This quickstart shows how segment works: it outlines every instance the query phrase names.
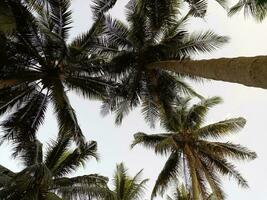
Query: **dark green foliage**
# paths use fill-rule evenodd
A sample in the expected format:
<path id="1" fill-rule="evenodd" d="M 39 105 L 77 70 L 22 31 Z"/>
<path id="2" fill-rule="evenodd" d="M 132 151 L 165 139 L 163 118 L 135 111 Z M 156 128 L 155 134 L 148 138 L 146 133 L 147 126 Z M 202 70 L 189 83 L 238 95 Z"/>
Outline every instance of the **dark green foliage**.
<path id="1" fill-rule="evenodd" d="M 71 27 L 71 21 L 70 0 L 49 0 L 45 1 L 41 0 L 15 1 L 6 1 L 7 6 L 11 8 L 16 17 L 16 30 L 11 34 L 1 34 L 1 40 L 3 44 L 0 50 L 5 53 L 1 59 L 0 70 L 0 114 L 10 114 L 2 124 L 5 134 L 2 139 L 13 139 L 17 143 L 22 143 L 35 137 L 36 132 L 41 124 L 43 123 L 46 109 L 49 103 L 53 104 L 55 113 L 59 126 L 59 134 L 67 134 L 80 144 L 84 142 L 83 134 L 79 126 L 75 112 L 68 99 L 67 90 L 72 90 L 85 97 L 91 99 L 103 99 L 107 94 L 107 88 L 114 84 L 103 77 L 102 58 L 96 59 L 94 55 L 88 51 L 89 47 L 94 48 L 98 40 L 98 33 L 102 26 L 101 21 L 101 15 L 114 5 L 114 2 L 108 6 L 95 2 L 98 6 L 94 9 L 100 10 L 105 6 L 101 12 L 92 27 L 87 33 L 77 37 L 69 44 L 67 41 L 69 31 Z"/>
<path id="2" fill-rule="evenodd" d="M 143 200 L 144 193 L 146 189 L 146 184 L 148 180 L 149 179 L 142 179 L 142 170 L 137 173 L 134 177 L 130 177 L 128 174 L 127 169 L 124 165 L 125 164 L 121 163 L 117 165 L 116 170 L 114 174 L 113 181 L 113 185 L 112 183 L 113 188 L 108 190 L 108 191 L 105 198 L 102 199 L 107 200 Z"/>
<path id="3" fill-rule="evenodd" d="M 152 198 L 159 194 L 163 194 L 166 190 L 171 182 L 175 180 L 179 177 L 183 177 L 186 184 L 191 182 L 192 194 L 194 199 L 198 199 L 194 194 L 198 194 L 199 198 L 208 199 L 207 185 L 211 189 L 216 199 L 224 199 L 224 192 L 223 192 L 219 175 L 227 175 L 237 180 L 238 184 L 244 187 L 249 187 L 246 181 L 239 173 L 229 159 L 240 160 L 251 160 L 256 158 L 256 153 L 240 145 L 227 142 L 216 142 L 215 140 L 228 135 L 244 127 L 246 121 L 242 118 L 234 118 L 203 126 L 206 114 L 211 107 L 221 102 L 221 98 L 215 97 L 205 100 L 203 100 L 199 103 L 189 107 L 189 99 L 180 100 L 167 112 L 161 112 L 160 117 L 161 125 L 169 132 L 159 134 L 149 135 L 142 133 L 135 134 L 132 147 L 138 144 L 154 150 L 156 154 L 168 155 L 169 157 L 158 177 L 152 193 Z"/>
<path id="4" fill-rule="evenodd" d="M 62 199 L 67 200 L 71 200 L 79 198 L 84 200 L 93 198 L 94 197 L 104 197 L 107 190 L 106 184 L 108 180 L 107 178 L 96 174 L 87 175 L 69 178 L 65 176 L 76 170 L 88 159 L 92 157 L 96 158 L 96 143 L 92 141 L 84 144 L 83 146 L 78 146 L 72 151 L 70 147 L 71 143 L 69 137 L 62 136 L 56 141 L 51 141 L 51 142 L 45 156 L 43 156 L 42 145 L 37 139 L 30 141 L 20 148 L 19 156 L 26 167 L 21 171 L 16 173 L 9 170 L 2 166 L 0 166 L 0 198 L 3 200 L 21 199 L 26 200 L 58 200 Z"/>
<path id="5" fill-rule="evenodd" d="M 105 15 L 101 37 L 97 50 L 107 61 L 106 68 L 108 72 L 105 76 L 109 76 L 118 83 L 116 87 L 109 90 L 109 97 L 104 102 L 102 113 L 107 114 L 111 109 L 116 115 L 115 123 L 120 124 L 124 116 L 128 114 L 132 109 L 139 105 L 142 105 L 142 112 L 147 122 L 153 127 L 159 116 L 159 111 L 168 107 L 177 97 L 190 95 L 200 97 L 191 87 L 184 82 L 182 75 L 171 73 L 163 70 L 148 68 L 148 64 L 158 61 L 171 60 L 178 60 L 189 59 L 190 56 L 199 53 L 204 53 L 212 51 L 227 42 L 228 37 L 219 36 L 211 31 L 190 34 L 184 27 L 184 23 L 194 14 L 190 11 L 184 18 L 179 14 L 180 4 L 172 0 L 156 1 L 132 0 L 126 5 L 127 24 L 108 15 Z"/>

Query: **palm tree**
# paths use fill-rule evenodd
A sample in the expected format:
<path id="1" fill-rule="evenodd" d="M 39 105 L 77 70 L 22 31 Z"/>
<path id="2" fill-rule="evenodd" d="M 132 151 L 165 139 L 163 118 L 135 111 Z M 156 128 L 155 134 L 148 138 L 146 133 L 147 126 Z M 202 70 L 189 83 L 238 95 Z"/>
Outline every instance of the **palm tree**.
<path id="1" fill-rule="evenodd" d="M 46 109 L 49 103 L 52 103 L 56 114 L 61 134 L 70 132 L 78 143 L 82 143 L 84 139 L 76 117 L 75 111 L 70 104 L 67 93 L 68 90 L 72 90 L 86 98 L 95 99 L 102 99 L 106 94 L 106 88 L 113 84 L 102 77 L 103 70 L 100 66 L 102 60 L 93 54 L 88 54 L 87 48 L 96 45 L 97 36 L 101 28 L 101 15 L 114 5 L 115 1 L 111 2 L 107 1 L 96 2 L 92 7 L 95 14 L 95 21 L 90 30 L 68 43 L 68 35 L 72 21 L 70 7 L 70 0 L 49 0 L 45 1 L 39 0 L 32 3 L 31 8 L 24 3 L 14 5 L 16 1 L 9 1 L 15 14 L 17 25 L 16 30 L 14 34 L 8 35 L 0 34 L 1 45 L 0 50 L 1 54 L 0 71 L 0 113 L 1 115 L 10 111 L 14 111 L 2 125 L 6 131 L 3 138 L 12 138 L 15 134 L 26 133 L 25 127 L 29 135 L 34 135 L 39 126 L 43 121 Z M 31 14 L 33 9 L 35 15 Z"/>
<path id="2" fill-rule="evenodd" d="M 180 186 L 175 188 L 175 190 L 172 195 L 172 197 L 168 195 L 166 196 L 166 200 L 192 200 L 192 196 L 190 192 L 191 191 L 188 191 L 184 185 L 182 185 Z"/>
<path id="3" fill-rule="evenodd" d="M 19 156 L 22 160 L 25 168 L 19 172 L 14 172 L 0 165 L 0 199 L 5 200 L 21 199 L 22 200 L 68 200 L 79 199 L 88 200 L 94 197 L 99 197 L 105 194 L 106 188 L 107 178 L 96 174 L 80 176 L 70 178 L 65 176 L 78 169 L 79 165 L 84 165 L 85 161 L 91 158 L 97 158 L 96 150 L 97 150 L 96 142 L 92 141 L 88 142 L 81 146 L 77 146 L 73 151 L 70 147 L 71 143 L 69 137 L 59 137 L 57 141 L 51 141 L 45 154 L 43 157 L 43 148 L 41 143 L 37 140 L 29 141 L 22 145 L 16 146 L 15 152 L 15 156 Z"/>
<path id="4" fill-rule="evenodd" d="M 143 179 L 141 178 L 142 174 L 142 170 L 137 173 L 134 177 L 130 177 L 127 172 L 127 170 L 122 162 L 116 166 L 116 170 L 114 174 L 113 181 L 113 188 L 112 190 L 108 190 L 106 197 L 103 199 L 108 200 L 141 200 L 145 199 L 143 198 L 145 190 L 145 186 L 148 180 L 149 179 Z"/>
<path id="5" fill-rule="evenodd" d="M 164 69 L 181 74 L 195 76 L 201 78 L 211 79 L 242 84 L 247 86 L 258 87 L 262 88 L 267 89 L 267 67 L 266 69 L 267 61 L 267 56 L 256 56 L 254 57 L 221 58 L 217 59 L 201 60 L 186 59 L 181 61 L 180 59 L 174 58 L 159 58 L 158 61 L 147 64 L 147 68 L 152 69 Z M 250 15 L 260 22 L 265 19 L 267 12 L 267 1 L 261 0 L 239 0 L 233 7 L 229 9 L 229 16 L 231 16 L 239 11 L 244 10 L 244 15 Z M 204 17 L 206 12 L 207 6 L 207 2 L 204 0 L 193 0 L 195 1 L 188 0 L 189 5 L 194 16 Z M 165 1 L 159 1 L 162 3 L 155 4 L 157 3 L 151 5 L 157 5 L 164 9 L 164 7 L 160 4 L 169 5 L 172 0 L 167 0 Z M 227 8 L 227 1 L 221 0 L 223 1 L 218 1 L 223 7 Z M 161 9 L 158 8 L 153 10 L 160 10 L 155 15 L 164 19 L 160 13 L 162 13 Z"/>
<path id="6" fill-rule="evenodd" d="M 192 10 L 185 16 L 179 15 L 180 4 L 173 0 L 168 6 L 159 11 L 159 16 L 156 9 L 149 8 L 146 0 L 132 0 L 126 5 L 127 24 L 106 14 L 102 37 L 100 41 L 100 48 L 93 50 L 96 50 L 107 59 L 106 69 L 110 72 L 107 74 L 119 84 L 115 89 L 109 91 L 109 97 L 105 102 L 103 106 L 103 114 L 107 114 L 110 110 L 116 112 L 116 123 L 120 124 L 124 116 L 128 113 L 135 107 L 141 104 L 142 108 L 142 113 L 153 128 L 155 120 L 158 118 L 158 111 L 160 107 L 170 104 L 177 96 L 190 95 L 200 96 L 185 83 L 181 74 L 170 73 L 164 70 L 147 68 L 146 66 L 150 63 L 162 60 L 180 60 L 188 59 L 190 54 L 204 52 L 209 52 L 223 45 L 228 40 L 227 37 L 219 36 L 211 31 L 189 34 L 184 27 L 186 23 L 193 14 Z"/>
<path id="7" fill-rule="evenodd" d="M 190 99 L 183 100 L 173 105 L 173 109 L 166 113 L 162 112 L 161 119 L 161 125 L 169 132 L 159 134 L 149 135 L 142 133 L 135 134 L 132 148 L 139 143 L 145 147 L 154 149 L 156 154 L 168 155 L 169 156 L 164 167 L 160 173 L 155 184 L 152 194 L 152 198 L 161 193 L 162 195 L 170 182 L 183 174 L 184 179 L 186 183 L 191 182 L 192 191 L 194 200 L 203 199 L 207 199 L 207 186 L 209 186 L 217 199 L 224 199 L 224 194 L 221 185 L 219 175 L 228 175 L 236 179 L 239 184 L 244 187 L 248 187 L 247 182 L 236 169 L 236 167 L 228 159 L 243 160 L 251 160 L 256 158 L 256 154 L 245 147 L 229 142 L 217 142 L 216 140 L 228 135 L 244 127 L 246 121 L 242 118 L 234 118 L 203 126 L 203 123 L 208 110 L 213 106 L 221 102 L 221 98 L 215 97 L 203 101 L 190 107 L 189 108 Z"/>
<path id="8" fill-rule="evenodd" d="M 192 195 L 192 188 L 186 188 L 186 186 L 182 184 L 182 185 L 179 186 L 175 188 L 174 192 L 173 192 L 172 196 L 167 195 L 166 198 L 166 200 L 193 200 Z M 214 196 L 213 194 L 209 194 L 206 200 L 213 200 Z"/>

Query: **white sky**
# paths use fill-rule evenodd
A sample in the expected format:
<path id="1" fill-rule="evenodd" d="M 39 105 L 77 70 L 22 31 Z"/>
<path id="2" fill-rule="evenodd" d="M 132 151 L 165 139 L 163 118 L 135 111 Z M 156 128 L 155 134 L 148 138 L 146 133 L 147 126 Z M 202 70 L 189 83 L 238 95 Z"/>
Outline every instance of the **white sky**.
<path id="1" fill-rule="evenodd" d="M 258 158 L 252 162 L 246 163 L 237 163 L 238 168 L 248 181 L 251 189 L 240 189 L 235 182 L 225 178 L 223 184 L 229 200 L 248 200 L 253 199 L 262 200 L 266 199 L 266 189 L 267 153 L 265 144 L 267 139 L 266 128 L 267 94 L 266 90 L 251 88 L 236 84 L 225 83 L 218 81 L 207 81 L 202 84 L 193 83 L 195 90 L 206 97 L 217 96 L 221 96 L 224 100 L 224 104 L 218 106 L 213 109 L 208 117 L 208 122 L 215 122 L 227 118 L 241 116 L 246 118 L 248 122 L 245 128 L 238 134 L 228 139 L 234 142 L 244 145 L 257 152 Z M 131 144 L 133 134 L 139 131 L 150 133 L 156 133 L 161 132 L 159 128 L 152 130 L 146 125 L 138 109 L 131 113 L 124 121 L 121 127 L 114 126 L 114 116 L 109 116 L 104 118 L 100 116 L 99 111 L 100 103 L 86 100 L 73 94 L 70 94 L 70 100 L 77 113 L 78 119 L 85 135 L 88 140 L 97 140 L 101 159 L 98 163 L 93 160 L 89 161 L 85 169 L 81 168 L 78 172 L 72 175 L 78 175 L 92 173 L 99 173 L 106 176 L 111 177 L 115 168 L 116 163 L 123 161 L 129 169 L 129 172 L 133 175 L 141 169 L 144 169 L 144 178 L 150 178 L 147 194 L 147 200 L 150 195 L 151 189 L 158 175 L 167 158 L 156 156 L 153 151 L 147 150 L 141 147 L 137 147 L 130 151 L 129 145 Z M 257 23 L 251 19 L 244 20 L 243 14 L 231 18 L 227 18 L 226 12 L 214 2 L 209 2 L 209 12 L 204 23 L 199 20 L 194 21 L 190 26 L 190 30 L 205 30 L 210 29 L 220 34 L 230 36 L 231 40 L 230 43 L 214 53 L 198 56 L 198 59 L 204 58 L 227 57 L 263 55 L 267 53 L 267 20 L 261 23 Z M 81 0 L 73 0 L 74 18 L 74 28 L 71 33 L 72 37 L 86 30 L 91 24 L 89 1 Z M 57 133 L 57 125 L 52 109 L 48 109 L 46 124 L 39 130 L 39 138 L 44 142 L 48 142 L 50 138 L 55 138 Z M 10 146 L 5 144 L 0 147 L 1 156 L 0 159 L 0 164 L 16 171 L 23 167 L 16 161 L 11 159 L 11 153 Z M 125 0 L 119 0 L 118 5 L 113 9 L 112 14 L 120 18 L 124 17 L 123 6 L 127 1 Z"/>

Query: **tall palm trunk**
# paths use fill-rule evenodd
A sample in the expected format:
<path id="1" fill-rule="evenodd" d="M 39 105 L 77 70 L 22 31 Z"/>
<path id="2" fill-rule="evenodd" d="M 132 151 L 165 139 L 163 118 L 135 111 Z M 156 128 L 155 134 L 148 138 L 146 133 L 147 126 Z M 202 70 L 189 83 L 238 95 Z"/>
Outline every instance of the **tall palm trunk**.
<path id="1" fill-rule="evenodd" d="M 149 68 L 153 68 L 155 67 L 165 69 L 183 74 L 192 75 L 204 78 L 223 81 L 235 83 L 239 83 L 248 86 L 257 87 L 267 89 L 267 56 L 257 56 L 253 57 L 247 57 L 227 58 L 223 58 L 204 60 L 189 60 L 177 61 L 173 60 L 167 61 L 163 61 L 149 64 L 147 67 Z"/>
<path id="2" fill-rule="evenodd" d="M 200 200 L 199 196 L 198 183 L 195 169 L 191 169 L 191 174 L 192 184 L 193 200 Z"/>
<path id="3" fill-rule="evenodd" d="M 200 200 L 199 190 L 198 177 L 197 179 L 196 168 L 196 164 L 194 156 L 190 149 L 186 144 L 184 150 L 188 158 L 188 162 L 190 169 L 190 171 L 192 186 L 193 200 Z"/>

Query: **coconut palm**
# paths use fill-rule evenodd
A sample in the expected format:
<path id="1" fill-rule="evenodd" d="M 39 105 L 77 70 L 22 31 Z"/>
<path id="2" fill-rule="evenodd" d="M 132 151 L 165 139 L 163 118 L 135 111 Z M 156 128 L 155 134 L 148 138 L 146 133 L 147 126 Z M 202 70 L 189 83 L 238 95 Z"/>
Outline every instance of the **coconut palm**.
<path id="1" fill-rule="evenodd" d="M 132 0 L 126 5 L 127 24 L 106 14 L 102 35 L 100 42 L 100 48 L 92 49 L 98 52 L 106 58 L 108 62 L 106 66 L 110 76 L 118 82 L 117 88 L 109 91 L 109 97 L 105 102 L 103 106 L 103 114 L 107 114 L 110 110 L 116 112 L 116 123 L 120 124 L 124 116 L 128 113 L 135 107 L 141 104 L 142 108 L 142 112 L 149 123 L 153 127 L 155 121 L 158 117 L 158 113 L 159 107 L 170 104 L 177 96 L 190 95 L 199 96 L 190 87 L 189 85 L 185 83 L 181 74 L 170 73 L 164 70 L 147 68 L 148 64 L 156 61 L 177 59 L 181 61 L 188 58 L 191 54 L 203 52 L 210 52 L 221 46 L 227 41 L 227 37 L 219 36 L 211 31 L 190 34 L 184 27 L 186 23 L 192 15 L 191 11 L 185 16 L 179 15 L 180 4 L 173 0 L 168 5 L 168 9 L 164 8 L 160 13 L 160 17 L 156 14 L 156 9 L 151 9 L 147 8 L 146 0 Z"/>
<path id="2" fill-rule="evenodd" d="M 215 59 L 199 60 L 187 59 L 183 60 L 172 58 L 168 58 L 164 59 L 162 58 L 158 61 L 147 64 L 147 68 L 154 69 L 163 69 L 185 75 L 189 75 L 198 77 L 203 78 L 223 81 L 237 83 L 242 84 L 247 86 L 258 87 L 262 88 L 267 89 L 267 67 L 266 69 L 267 61 L 267 56 L 257 56 L 253 57 L 222 58 Z M 267 9 L 267 1 L 263 0 L 239 0 L 229 11 L 229 17 L 240 11 L 244 9 L 244 16 L 250 15 L 261 22 L 266 17 Z M 207 2 L 204 0 L 197 0 L 191 1 L 186 1 L 190 4 L 191 11 L 194 16 L 204 16 L 207 8 Z M 167 1 L 159 1 L 162 3 L 150 5 L 159 5 L 162 9 L 154 9 L 150 8 L 150 10 L 160 10 L 155 15 L 160 18 L 164 19 L 164 12 L 161 16 L 162 10 L 164 7 L 160 4 L 169 5 L 171 1 L 165 0 Z M 227 8 L 227 1 L 218 1 L 223 7 Z"/>
<path id="3" fill-rule="evenodd" d="M 166 200 L 192 200 L 192 196 L 190 192 L 188 191 L 184 185 L 182 185 L 180 186 L 175 188 L 174 192 L 173 192 L 172 196 L 167 195 L 166 198 Z"/>
<path id="4" fill-rule="evenodd" d="M 176 190 L 174 190 L 172 195 L 171 196 L 167 195 L 166 198 L 166 200 L 193 200 L 192 195 L 192 188 L 186 188 L 186 186 L 182 184 L 182 185 L 179 186 L 174 189 Z M 209 194 L 206 200 L 212 200 L 214 199 L 214 195 L 213 194 Z"/>
<path id="5" fill-rule="evenodd" d="M 75 149 L 70 148 L 71 143 L 69 137 L 60 137 L 55 141 L 51 141 L 44 156 L 43 153 L 43 148 L 41 143 L 37 139 L 16 146 L 15 153 L 23 161 L 24 169 L 19 172 L 14 172 L 0 165 L 0 199 L 5 200 L 21 199 L 22 200 L 58 200 L 62 199 L 66 200 L 81 199 L 88 200 L 94 197 L 99 197 L 105 194 L 106 188 L 107 178 L 96 174 L 80 176 L 70 178 L 65 176 L 78 169 L 79 165 L 84 165 L 85 161 L 91 158 L 97 158 L 96 150 L 97 150 L 96 142 L 93 141 L 85 143 L 84 145 L 75 147 Z"/>
<path id="6" fill-rule="evenodd" d="M 113 179 L 113 188 L 110 190 L 108 190 L 105 200 L 141 200 L 145 199 L 143 198 L 145 190 L 145 186 L 148 180 L 149 179 L 143 179 L 141 178 L 142 174 L 142 170 L 137 173 L 134 177 L 130 177 L 127 172 L 127 170 L 123 163 L 121 163 L 116 166 L 116 168 Z"/>
<path id="7" fill-rule="evenodd" d="M 150 135 L 143 133 L 139 133 L 135 134 L 132 148 L 139 143 L 145 147 L 154 149 L 156 154 L 168 155 L 168 159 L 158 177 L 151 196 L 154 197 L 159 193 L 163 194 L 170 182 L 178 177 L 183 176 L 186 182 L 191 182 L 193 197 L 195 200 L 207 198 L 207 187 L 210 187 L 214 195 L 218 199 L 224 199 L 224 193 L 221 186 L 220 175 L 228 175 L 236 180 L 242 187 L 248 187 L 247 182 L 236 169 L 236 167 L 228 159 L 243 160 L 249 160 L 257 158 L 255 153 L 240 145 L 229 142 L 217 142 L 216 140 L 235 132 L 243 127 L 246 121 L 242 118 L 234 118 L 207 125 L 203 124 L 208 110 L 215 105 L 221 102 L 221 98 L 215 97 L 203 101 L 190 107 L 189 105 L 190 99 L 183 100 L 173 105 L 173 108 L 166 113 L 162 112 L 161 119 L 161 125 L 169 132 L 158 134 Z"/>
<path id="8" fill-rule="evenodd" d="M 30 9 L 27 3 L 16 4 L 12 1 L 8 2 L 13 5 L 13 12 L 15 13 L 17 25 L 15 33 L 10 35 L 0 35 L 1 44 L 0 51 L 4 53 L 1 54 L 0 71 L 0 115 L 12 110 L 13 112 L 4 123 L 5 134 L 3 138 L 12 138 L 15 134 L 26 133 L 30 135 L 34 135 L 39 126 L 43 121 L 46 109 L 49 103 L 53 104 L 54 110 L 59 124 L 60 134 L 67 133 L 71 133 L 76 141 L 80 144 L 84 140 L 82 132 L 77 121 L 76 114 L 69 101 L 67 93 L 68 89 L 74 91 L 86 98 L 93 99 L 102 99 L 106 92 L 106 88 L 113 84 L 102 77 L 103 70 L 100 66 L 101 60 L 92 54 L 88 55 L 87 46 L 94 46 L 99 31 L 101 22 L 101 15 L 107 10 L 113 6 L 115 2 L 103 1 L 102 4 L 94 4 L 93 8 L 95 15 L 95 21 L 90 30 L 69 42 L 68 35 L 72 21 L 70 7 L 70 0 L 51 0 L 43 1 L 34 1 Z M 31 14 L 33 9 L 35 15 Z"/>

